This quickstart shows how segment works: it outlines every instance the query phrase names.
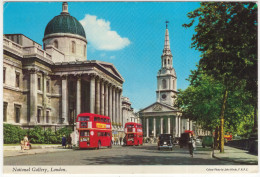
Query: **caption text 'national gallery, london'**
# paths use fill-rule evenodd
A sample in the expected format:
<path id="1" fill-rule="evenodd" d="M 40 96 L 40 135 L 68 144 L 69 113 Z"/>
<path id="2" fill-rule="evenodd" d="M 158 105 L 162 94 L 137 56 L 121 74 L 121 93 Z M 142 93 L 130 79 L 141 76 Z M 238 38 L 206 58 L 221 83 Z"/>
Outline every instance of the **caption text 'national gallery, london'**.
<path id="1" fill-rule="evenodd" d="M 43 41 L 43 50 L 41 45 L 30 39 L 22 34 L 5 34 L 3 40 L 4 57 L 3 64 L 3 84 L 4 90 L 3 94 L 4 108 L 4 122 L 19 125 L 23 127 L 28 127 L 36 125 L 47 126 L 51 126 L 68 125 L 73 123 L 76 116 L 82 112 L 89 112 L 104 115 L 111 117 L 115 129 L 124 131 L 122 127 L 126 121 L 134 121 L 121 114 L 125 111 L 133 112 L 129 99 L 126 106 L 122 105 L 125 101 L 127 97 L 122 97 L 122 87 L 124 80 L 113 64 L 95 60 L 87 60 L 87 40 L 84 29 L 77 19 L 70 15 L 68 11 L 68 4 L 63 2 L 61 14 L 53 18 L 47 25 L 45 29 Z"/>

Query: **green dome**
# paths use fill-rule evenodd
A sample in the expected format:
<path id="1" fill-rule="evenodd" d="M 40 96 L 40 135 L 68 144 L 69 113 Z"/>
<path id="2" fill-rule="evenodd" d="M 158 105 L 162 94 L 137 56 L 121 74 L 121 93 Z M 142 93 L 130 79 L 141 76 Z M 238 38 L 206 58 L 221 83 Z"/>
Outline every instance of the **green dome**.
<path id="1" fill-rule="evenodd" d="M 65 33 L 76 34 L 81 36 L 85 38 L 86 38 L 85 32 L 83 27 L 77 19 L 73 17 L 68 14 L 63 14 L 56 16 L 47 24 L 47 25 L 45 29 L 44 36 L 44 37 L 47 35 L 57 33 Z"/>

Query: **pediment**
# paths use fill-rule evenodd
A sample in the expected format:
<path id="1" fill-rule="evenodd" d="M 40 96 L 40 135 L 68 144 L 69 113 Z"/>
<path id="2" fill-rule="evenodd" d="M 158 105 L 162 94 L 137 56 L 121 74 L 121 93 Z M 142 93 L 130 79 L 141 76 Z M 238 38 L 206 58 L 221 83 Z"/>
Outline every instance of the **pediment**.
<path id="1" fill-rule="evenodd" d="M 140 111 L 139 112 L 139 113 L 143 113 L 156 112 L 163 112 L 176 111 L 173 107 L 157 102 L 145 108 Z"/>

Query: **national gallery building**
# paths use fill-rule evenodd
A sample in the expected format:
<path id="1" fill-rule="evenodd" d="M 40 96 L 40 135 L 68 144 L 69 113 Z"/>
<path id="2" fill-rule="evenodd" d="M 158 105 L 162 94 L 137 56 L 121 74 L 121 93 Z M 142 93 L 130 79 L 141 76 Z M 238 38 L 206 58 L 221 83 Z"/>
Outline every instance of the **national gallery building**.
<path id="1" fill-rule="evenodd" d="M 123 131 L 122 124 L 122 87 L 124 80 L 113 64 L 95 60 L 87 60 L 87 39 L 83 27 L 78 20 L 69 14 L 67 3 L 63 3 L 61 13 L 53 18 L 46 26 L 43 39 L 43 46 L 32 40 L 28 37 L 22 34 L 4 34 L 3 41 L 3 109 L 4 114 L 3 122 L 21 126 L 27 128 L 37 125 L 45 127 L 72 125 L 77 115 L 82 112 L 87 112 L 105 115 L 111 117 L 115 129 Z"/>

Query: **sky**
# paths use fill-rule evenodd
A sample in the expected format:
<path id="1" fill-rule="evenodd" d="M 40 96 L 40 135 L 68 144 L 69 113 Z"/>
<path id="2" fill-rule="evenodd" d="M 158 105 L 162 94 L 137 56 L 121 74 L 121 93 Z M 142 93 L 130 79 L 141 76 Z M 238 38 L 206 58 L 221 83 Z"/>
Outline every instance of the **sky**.
<path id="1" fill-rule="evenodd" d="M 177 89 L 185 89 L 190 85 L 186 79 L 190 76 L 190 71 L 196 69 L 196 64 L 198 64 L 200 53 L 193 48 L 190 47 L 192 42 L 191 40 L 192 36 L 195 32 L 193 27 L 186 29 L 181 25 L 190 22 L 187 16 L 187 13 L 194 10 L 200 6 L 199 2 L 68 2 L 69 8 L 69 13 L 81 22 L 85 30 L 88 43 L 87 48 L 87 60 L 98 60 L 112 63 L 117 69 L 124 79 L 123 88 L 123 96 L 129 97 L 135 112 L 156 102 L 157 74 L 161 66 L 161 57 L 164 45 L 165 29 L 166 29 L 165 20 L 169 21 L 168 27 L 170 40 L 170 45 L 173 56 L 173 66 L 176 72 L 177 78 Z M 3 8 L 3 34 L 10 34 L 21 33 L 33 40 L 42 45 L 42 40 L 44 36 L 44 31 L 46 26 L 51 19 L 60 14 L 62 7 L 62 2 L 5 2 Z"/>

